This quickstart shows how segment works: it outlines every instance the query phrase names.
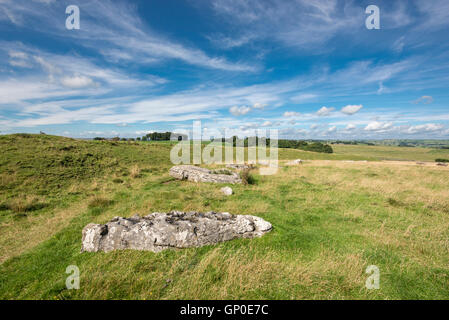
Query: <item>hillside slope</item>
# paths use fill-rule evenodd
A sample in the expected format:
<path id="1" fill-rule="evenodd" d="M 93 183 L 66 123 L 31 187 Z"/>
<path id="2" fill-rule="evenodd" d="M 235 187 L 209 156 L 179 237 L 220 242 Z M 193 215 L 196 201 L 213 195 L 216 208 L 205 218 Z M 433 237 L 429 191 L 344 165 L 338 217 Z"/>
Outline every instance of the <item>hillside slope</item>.
<path id="1" fill-rule="evenodd" d="M 228 197 L 219 192 L 222 185 L 202 184 L 174 180 L 168 177 L 170 144 L 87 141 L 40 135 L 0 136 L 0 150 L 3 156 L 0 161 L 0 299 L 294 299 L 416 299 L 420 298 L 449 299 L 449 273 L 449 219 L 448 168 L 432 166 L 404 166 L 373 162 L 363 163 L 326 160 L 347 159 L 362 159 L 367 156 L 338 152 L 331 155 L 318 154 L 288 149 L 280 151 L 280 159 L 316 159 L 300 165 L 280 168 L 276 175 L 262 177 L 253 170 L 254 184 L 232 186 L 234 194 Z M 115 217 L 170 211 L 222 211 L 259 216 L 272 223 L 274 230 L 260 239 L 241 239 L 202 248 L 166 251 L 159 253 L 131 251 L 104 253 L 80 253 L 82 228 L 89 223 L 103 223 Z M 381 287 L 378 291 L 365 289 L 365 268 L 370 265 L 377 265 L 381 272 Z M 78 266 L 81 273 L 81 290 L 67 290 L 65 286 L 66 268 L 70 265 Z"/>

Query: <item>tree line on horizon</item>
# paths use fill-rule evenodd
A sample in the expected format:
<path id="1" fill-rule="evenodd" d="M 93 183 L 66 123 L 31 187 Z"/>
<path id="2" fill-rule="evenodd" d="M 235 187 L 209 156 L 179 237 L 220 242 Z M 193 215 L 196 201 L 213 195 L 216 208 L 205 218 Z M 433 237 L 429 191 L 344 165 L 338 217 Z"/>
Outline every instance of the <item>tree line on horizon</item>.
<path id="1" fill-rule="evenodd" d="M 333 153 L 332 147 L 328 144 L 315 141 L 309 143 L 303 140 L 278 139 L 278 148 L 289 148 L 322 153 Z M 165 141 L 176 140 L 174 141 L 188 140 L 188 135 L 169 132 L 152 132 L 141 137 L 133 138 L 125 138 L 115 137 L 109 140 L 116 141 Z M 243 139 L 243 146 L 245 147 L 258 145 L 264 142 L 268 147 L 270 144 L 270 138 L 260 137 L 248 137 L 241 139 L 236 136 L 228 138 L 221 138 L 221 143 L 231 143 L 235 148 L 237 145 L 237 140 L 241 146 Z M 97 137 L 93 140 L 106 140 L 106 138 Z M 215 141 L 212 137 L 211 140 Z"/>

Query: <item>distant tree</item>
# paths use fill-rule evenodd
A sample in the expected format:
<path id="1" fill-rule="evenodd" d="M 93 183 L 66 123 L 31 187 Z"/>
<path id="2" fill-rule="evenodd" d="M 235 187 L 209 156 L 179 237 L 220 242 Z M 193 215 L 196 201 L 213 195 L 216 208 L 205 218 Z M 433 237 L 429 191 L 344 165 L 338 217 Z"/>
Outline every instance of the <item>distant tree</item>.
<path id="1" fill-rule="evenodd" d="M 136 138 L 137 141 L 141 141 L 141 138 L 139 137 Z"/>

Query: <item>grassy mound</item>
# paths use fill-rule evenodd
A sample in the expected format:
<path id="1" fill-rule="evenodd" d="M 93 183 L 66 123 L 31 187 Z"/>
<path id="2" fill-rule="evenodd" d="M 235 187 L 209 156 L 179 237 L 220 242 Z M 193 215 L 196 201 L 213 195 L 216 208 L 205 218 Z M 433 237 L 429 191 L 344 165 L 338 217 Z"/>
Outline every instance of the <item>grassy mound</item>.
<path id="1" fill-rule="evenodd" d="M 332 298 L 373 299 L 449 299 L 449 273 L 448 239 L 449 235 L 449 199 L 446 167 L 391 164 L 382 162 L 354 163 L 327 160 L 372 160 L 388 156 L 387 150 L 361 146 L 335 146 L 335 154 L 321 154 L 289 149 L 278 151 L 281 159 L 316 159 L 297 166 L 281 167 L 276 175 L 259 175 L 257 170 L 251 171 L 251 178 L 258 182 L 232 186 L 234 194 L 228 198 L 220 192 L 221 185 L 172 180 L 168 174 L 171 143 L 87 141 L 40 135 L 0 136 L 0 150 L 4 156 L 0 161 L 0 299 L 180 299 L 328 299 Z M 222 211 L 260 216 L 273 224 L 274 230 L 262 238 L 236 240 L 212 246 L 182 250 L 170 250 L 159 253 L 126 250 L 108 253 L 80 253 L 82 228 L 89 223 L 103 223 L 114 217 L 170 210 Z M 431 149 L 404 148 L 400 151 L 391 146 L 394 158 L 421 160 L 436 156 Z M 79 290 L 66 290 L 66 267 L 75 264 L 80 269 L 81 281 Z M 380 270 L 380 290 L 365 289 L 366 267 L 375 264 Z"/>

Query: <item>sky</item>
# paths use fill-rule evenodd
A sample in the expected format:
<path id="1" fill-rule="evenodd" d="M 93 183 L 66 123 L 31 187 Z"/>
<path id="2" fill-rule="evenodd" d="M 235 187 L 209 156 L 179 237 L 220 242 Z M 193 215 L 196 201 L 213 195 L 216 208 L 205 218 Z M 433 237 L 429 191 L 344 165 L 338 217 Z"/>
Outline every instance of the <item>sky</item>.
<path id="1" fill-rule="evenodd" d="M 21 132 L 53 134 L 79 138 L 106 137 L 138 137 L 154 131 L 189 132 L 194 121 L 201 121 L 203 138 L 218 137 L 225 133 L 248 137 L 257 129 L 277 129 L 279 137 L 293 139 L 449 139 L 449 0 L 408 1 L 254 0 L 212 0 L 208 1 L 152 0 L 0 0 L 0 134 Z M 80 29 L 66 29 L 66 8 L 70 5 L 78 6 L 80 13 Z M 369 5 L 376 5 L 380 11 L 380 29 L 367 29 L 365 22 L 370 15 L 364 12 Z"/>

